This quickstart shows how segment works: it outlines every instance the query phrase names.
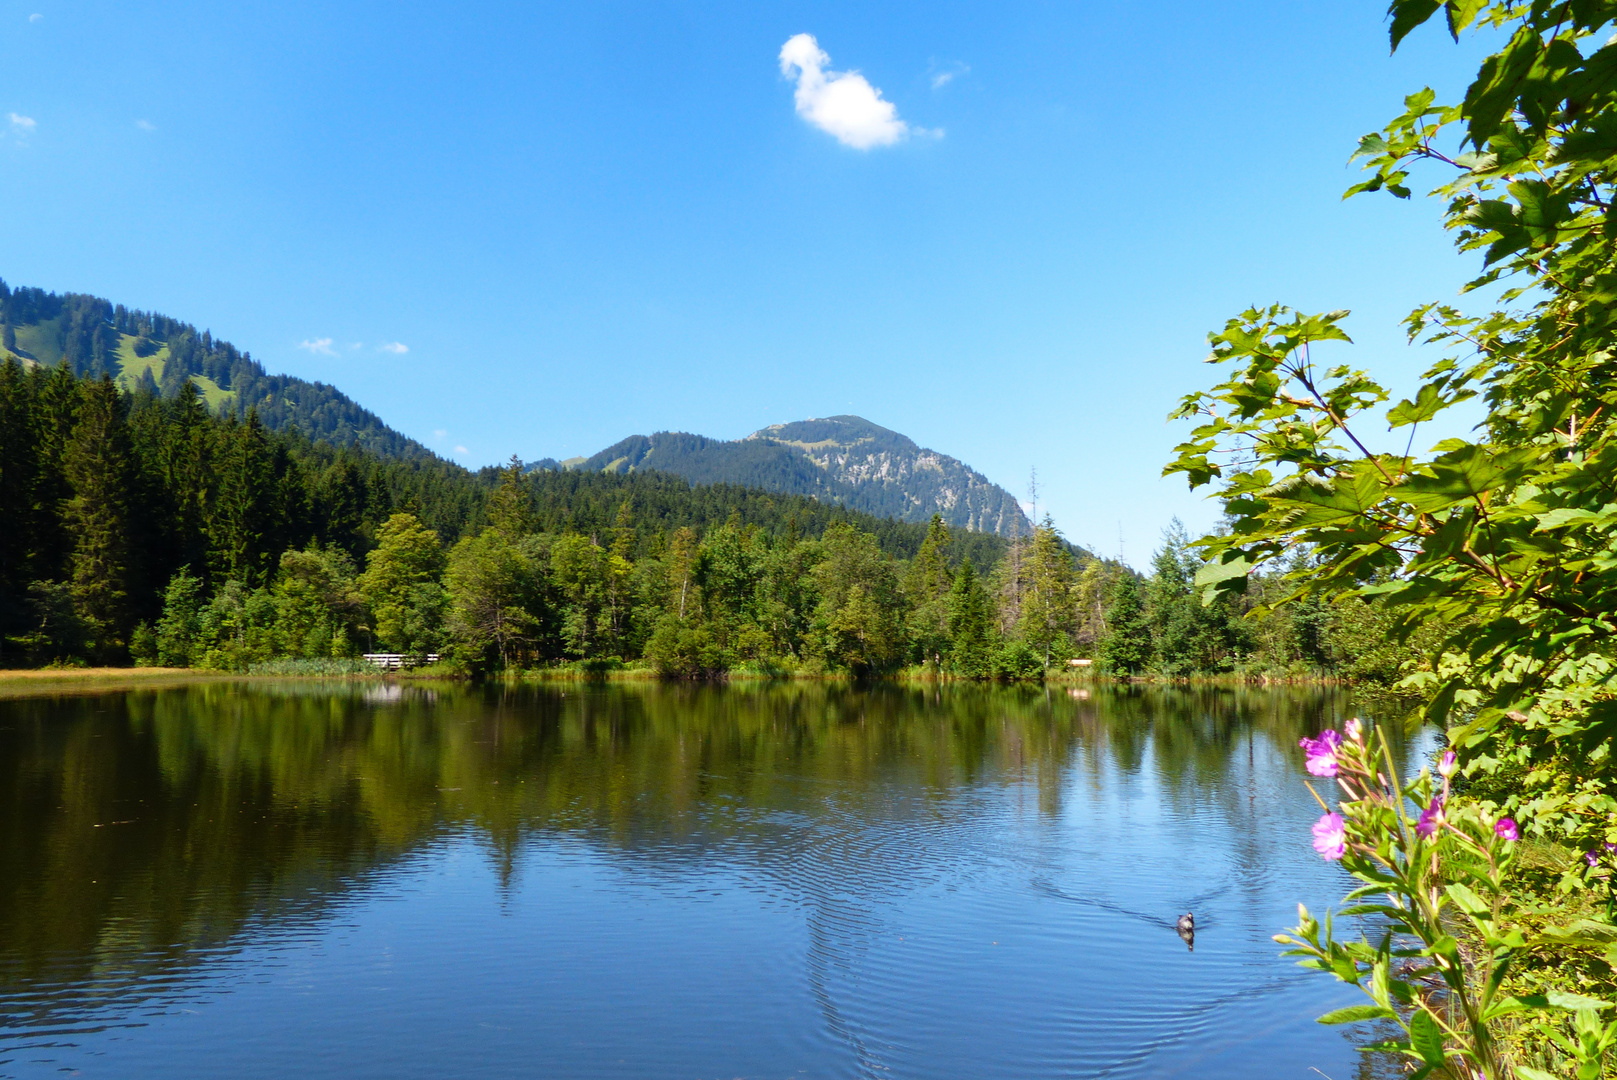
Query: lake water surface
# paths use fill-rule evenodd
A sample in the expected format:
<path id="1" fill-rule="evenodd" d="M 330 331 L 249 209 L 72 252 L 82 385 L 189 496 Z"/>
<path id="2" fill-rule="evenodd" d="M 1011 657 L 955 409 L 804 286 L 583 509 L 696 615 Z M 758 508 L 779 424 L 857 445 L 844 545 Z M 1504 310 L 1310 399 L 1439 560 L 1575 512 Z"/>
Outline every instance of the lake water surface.
<path id="1" fill-rule="evenodd" d="M 1348 715 L 1349 702 L 1329 692 L 856 688 L 825 684 L 491 688 L 361 682 L 242 683 L 0 700 L 0 1075 L 20 1077 L 1006 1077 L 1348 1077 L 1369 1075 L 1346 1032 L 1311 1019 L 1359 996 L 1280 959 L 1270 936 L 1293 920 L 1299 899 L 1318 909 L 1340 900 L 1347 879 L 1311 852 L 1308 828 L 1319 812 L 1304 784 L 1297 738 Z M 1174 932 L 1175 918 L 1195 911 L 1194 950 Z"/>

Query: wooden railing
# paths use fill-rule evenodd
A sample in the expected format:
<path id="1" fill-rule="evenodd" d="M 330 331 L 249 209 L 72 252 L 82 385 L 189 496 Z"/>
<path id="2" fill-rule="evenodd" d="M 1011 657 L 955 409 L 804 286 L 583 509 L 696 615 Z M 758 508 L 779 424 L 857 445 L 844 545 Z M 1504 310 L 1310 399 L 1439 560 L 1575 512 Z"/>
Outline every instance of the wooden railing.
<path id="1" fill-rule="evenodd" d="M 438 662 L 441 656 L 435 653 L 419 654 L 399 654 L 372 653 L 364 654 L 362 658 L 380 669 L 391 670 L 406 669 Z"/>

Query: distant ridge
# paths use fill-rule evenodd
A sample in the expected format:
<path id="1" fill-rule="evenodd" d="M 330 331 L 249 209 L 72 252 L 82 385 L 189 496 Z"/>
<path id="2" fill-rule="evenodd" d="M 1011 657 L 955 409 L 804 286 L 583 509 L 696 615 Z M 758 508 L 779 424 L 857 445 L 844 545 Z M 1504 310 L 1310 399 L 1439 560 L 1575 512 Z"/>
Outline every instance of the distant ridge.
<path id="1" fill-rule="evenodd" d="M 955 458 L 920 446 L 909 438 L 857 416 L 844 415 L 769 426 L 739 440 L 729 441 L 676 432 L 631 436 L 582 461 L 546 459 L 530 464 L 529 469 L 573 468 L 621 473 L 650 469 L 676 474 L 698 484 L 729 483 L 812 497 L 875 515 L 922 523 L 938 513 L 950 527 L 1013 537 L 1031 534 L 1031 524 L 1013 495 Z"/>
<path id="2" fill-rule="evenodd" d="M 87 294 L 56 294 L 36 288 L 10 288 L 0 280 L 0 361 L 13 354 L 27 364 L 55 365 L 65 359 L 75 373 L 97 375 L 106 372 L 130 392 L 145 388 L 171 398 L 185 380 L 195 383 L 212 409 L 242 415 L 254 407 L 263 425 L 273 430 L 292 430 L 339 447 L 355 445 L 394 458 L 437 458 L 428 448 L 394 430 L 332 385 L 269 373 L 248 354 L 206 331 L 163 315 L 133 310 Z"/>
<path id="3" fill-rule="evenodd" d="M 267 372 L 251 355 L 191 324 L 156 313 L 130 309 L 95 296 L 10 286 L 0 279 L 0 362 L 13 355 L 26 365 L 66 363 L 77 374 L 108 375 L 129 392 L 147 391 L 171 398 L 186 381 L 195 384 L 212 410 L 241 416 L 253 409 L 267 429 L 289 431 L 339 447 L 353 446 L 398 459 L 443 460 L 425 446 L 395 430 L 332 385 Z M 909 438 L 857 416 L 845 415 L 769 426 L 734 442 L 675 432 L 632 436 L 588 458 L 531 462 L 529 469 L 584 470 L 624 473 L 651 469 L 679 476 L 693 484 L 730 484 L 804 496 L 878 517 L 923 524 L 936 512 L 952 527 L 1005 537 L 1028 536 L 1032 527 L 1014 496 L 955 458 L 921 447 Z"/>

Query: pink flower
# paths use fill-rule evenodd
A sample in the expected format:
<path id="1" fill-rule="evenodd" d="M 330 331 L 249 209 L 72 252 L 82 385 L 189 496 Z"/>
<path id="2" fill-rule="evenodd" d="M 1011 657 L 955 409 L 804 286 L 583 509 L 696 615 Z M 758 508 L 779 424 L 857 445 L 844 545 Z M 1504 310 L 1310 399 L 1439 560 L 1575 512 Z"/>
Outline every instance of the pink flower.
<path id="1" fill-rule="evenodd" d="M 1325 859 L 1334 861 L 1344 858 L 1346 842 L 1344 820 L 1338 813 L 1326 813 L 1311 828 L 1313 836 L 1312 846 Z"/>
<path id="2" fill-rule="evenodd" d="M 1440 795 L 1433 798 L 1426 809 L 1422 812 L 1417 822 L 1416 831 L 1420 837 L 1429 839 L 1437 833 L 1446 823 L 1443 797 Z"/>
<path id="3" fill-rule="evenodd" d="M 1306 757 L 1306 768 L 1309 774 L 1318 777 L 1335 777 L 1339 771 L 1335 753 L 1342 743 L 1341 735 L 1333 729 L 1326 729 L 1313 739 L 1305 737 L 1299 740 L 1300 747 L 1304 749 Z"/>
<path id="4" fill-rule="evenodd" d="M 1519 840 L 1519 829 L 1513 819 L 1506 817 L 1498 820 L 1493 828 L 1497 836 L 1512 842 Z"/>
<path id="5" fill-rule="evenodd" d="M 1457 767 L 1457 758 L 1452 749 L 1444 752 L 1439 761 L 1438 766 L 1438 773 L 1446 779 L 1453 775 Z"/>
<path id="6" fill-rule="evenodd" d="M 1357 718 L 1352 718 L 1345 722 L 1344 729 L 1348 739 L 1356 743 L 1362 741 L 1362 728 L 1361 721 Z"/>

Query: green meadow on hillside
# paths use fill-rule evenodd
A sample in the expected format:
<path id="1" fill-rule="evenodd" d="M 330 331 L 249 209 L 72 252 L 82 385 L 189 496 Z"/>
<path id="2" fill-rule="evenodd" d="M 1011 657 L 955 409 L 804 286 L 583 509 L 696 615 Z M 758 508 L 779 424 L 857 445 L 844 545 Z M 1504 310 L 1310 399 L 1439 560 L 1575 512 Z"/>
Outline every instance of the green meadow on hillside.
<path id="1" fill-rule="evenodd" d="M 118 332 L 116 346 L 108 354 L 116 359 L 116 366 L 109 369 L 120 388 L 132 393 L 139 388 L 148 374 L 154 389 L 162 384 L 170 349 L 166 343 L 144 358 L 137 353 L 138 336 Z M 53 366 L 61 362 L 63 351 L 61 344 L 61 318 L 57 318 L 15 328 L 17 348 L 13 350 L 0 349 L 0 363 L 10 354 L 27 364 Z M 197 386 L 209 408 L 217 412 L 237 397 L 234 393 L 223 389 L 213 380 L 204 375 L 192 374 L 189 379 Z"/>

